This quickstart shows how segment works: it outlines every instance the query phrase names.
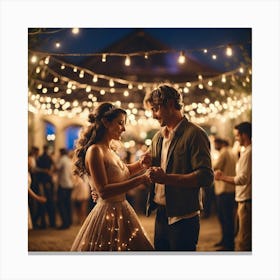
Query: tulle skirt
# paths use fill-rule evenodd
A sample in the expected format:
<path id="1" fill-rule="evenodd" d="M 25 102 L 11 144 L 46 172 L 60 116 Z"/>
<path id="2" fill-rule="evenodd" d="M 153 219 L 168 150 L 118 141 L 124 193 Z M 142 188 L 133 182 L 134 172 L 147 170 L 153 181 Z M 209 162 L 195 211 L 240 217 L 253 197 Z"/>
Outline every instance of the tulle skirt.
<path id="1" fill-rule="evenodd" d="M 138 217 L 134 210 L 127 200 L 115 201 L 106 201 L 99 198 L 97 203 L 87 217 L 76 237 L 71 248 L 71 251 L 149 251 L 154 249 L 145 231 L 142 227 Z"/>

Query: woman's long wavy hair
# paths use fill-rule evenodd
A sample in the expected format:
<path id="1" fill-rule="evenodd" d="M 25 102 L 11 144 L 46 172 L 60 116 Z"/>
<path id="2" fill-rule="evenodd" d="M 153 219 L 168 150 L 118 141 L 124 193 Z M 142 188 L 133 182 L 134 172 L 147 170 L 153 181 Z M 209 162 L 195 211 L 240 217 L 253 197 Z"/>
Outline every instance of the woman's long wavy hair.
<path id="1" fill-rule="evenodd" d="M 102 120 L 106 120 L 109 122 L 113 121 L 116 118 L 121 114 L 126 115 L 126 111 L 120 108 L 115 107 L 113 104 L 106 102 L 102 102 L 96 109 L 94 113 L 89 114 L 88 120 L 90 125 L 84 129 L 75 144 L 75 148 L 74 155 L 73 159 L 74 163 L 73 173 L 81 177 L 86 173 L 85 158 L 86 153 L 88 148 L 92 145 L 97 143 L 102 140 L 106 132 L 106 129 L 104 125 Z"/>

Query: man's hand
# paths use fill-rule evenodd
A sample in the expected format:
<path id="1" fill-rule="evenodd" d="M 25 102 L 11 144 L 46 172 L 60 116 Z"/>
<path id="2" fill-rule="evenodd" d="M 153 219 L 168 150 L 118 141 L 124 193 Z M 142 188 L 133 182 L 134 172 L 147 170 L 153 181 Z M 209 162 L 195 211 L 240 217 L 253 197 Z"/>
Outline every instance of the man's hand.
<path id="1" fill-rule="evenodd" d="M 164 184 L 165 182 L 166 174 L 162 168 L 160 167 L 150 167 L 148 171 L 150 179 L 152 182 L 157 183 Z"/>
<path id="2" fill-rule="evenodd" d="M 223 176 L 223 172 L 220 170 L 216 170 L 214 173 L 215 180 L 221 180 Z"/>

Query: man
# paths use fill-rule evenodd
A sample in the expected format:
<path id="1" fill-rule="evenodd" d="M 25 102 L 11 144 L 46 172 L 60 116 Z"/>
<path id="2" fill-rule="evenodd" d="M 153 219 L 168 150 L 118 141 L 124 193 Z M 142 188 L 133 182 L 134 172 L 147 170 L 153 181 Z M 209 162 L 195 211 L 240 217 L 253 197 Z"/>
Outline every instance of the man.
<path id="1" fill-rule="evenodd" d="M 40 215 L 41 215 L 42 219 L 42 223 L 41 228 L 46 228 L 45 213 L 45 209 L 48 215 L 49 225 L 51 227 L 56 227 L 55 211 L 54 192 L 54 185 L 52 175 L 53 170 L 54 166 L 54 162 L 49 154 L 49 146 L 44 144 L 43 148 L 43 152 L 37 159 L 37 169 L 38 167 L 41 171 L 37 173 L 38 175 L 38 182 L 42 191 L 40 194 L 46 196 L 47 200 L 45 207 Z"/>
<path id="2" fill-rule="evenodd" d="M 150 178 L 155 183 L 152 187 L 147 202 L 147 215 L 149 215 L 153 209 L 157 209 L 155 225 L 155 234 L 154 241 L 155 249 L 159 251 L 195 251 L 197 245 L 200 227 L 199 215 L 201 207 L 200 188 L 212 186 L 214 176 L 211 163 L 209 138 L 204 130 L 191 122 L 183 115 L 182 110 L 183 106 L 181 94 L 173 87 L 166 85 L 162 85 L 147 95 L 144 101 L 146 106 L 151 109 L 153 113 L 153 117 L 159 121 L 161 129 L 154 135 L 150 149 L 152 160 L 152 166 L 150 169 Z"/>
<path id="3" fill-rule="evenodd" d="M 60 148 L 60 157 L 56 165 L 56 169 L 58 176 L 58 190 L 57 197 L 58 207 L 62 223 L 59 229 L 66 229 L 70 227 L 72 223 L 72 213 L 71 194 L 74 186 L 72 176 L 72 162 L 68 155 L 68 151 L 64 148 Z"/>
<path id="4" fill-rule="evenodd" d="M 243 122 L 235 126 L 235 131 L 236 139 L 245 149 L 241 152 L 240 157 L 236 165 L 236 176 L 227 176 L 220 170 L 215 171 L 215 179 L 220 180 L 235 185 L 235 199 L 238 204 L 237 210 L 238 222 L 238 231 L 236 239 L 236 251 L 251 251 L 252 245 L 252 200 L 252 145 L 251 138 L 252 132 L 251 123 L 247 122 Z"/>
<path id="5" fill-rule="evenodd" d="M 219 247 L 217 250 L 220 251 L 234 251 L 234 221 L 235 199 L 235 186 L 229 183 L 222 181 L 215 181 L 214 189 L 216 197 L 217 214 L 221 226 L 222 232 L 222 239 L 215 245 Z M 219 155 L 217 159 L 213 161 L 213 170 L 220 170 L 226 175 L 231 176 L 235 176 L 235 167 L 237 158 L 233 153 L 229 144 L 226 140 L 216 137 L 214 141 L 215 149 L 219 151 Z"/>

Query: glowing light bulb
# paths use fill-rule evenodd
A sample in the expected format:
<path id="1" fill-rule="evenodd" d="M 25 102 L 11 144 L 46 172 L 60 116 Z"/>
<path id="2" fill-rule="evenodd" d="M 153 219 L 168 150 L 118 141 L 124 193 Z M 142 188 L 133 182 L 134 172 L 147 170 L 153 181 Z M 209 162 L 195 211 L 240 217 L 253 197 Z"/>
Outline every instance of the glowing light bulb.
<path id="1" fill-rule="evenodd" d="M 180 64 L 184 64 L 186 59 L 186 58 L 183 51 L 181 51 L 179 56 L 178 59 L 178 63 Z"/>
<path id="2" fill-rule="evenodd" d="M 114 81 L 111 79 L 110 78 L 109 85 L 111 87 L 115 86 L 114 85 Z"/>
<path id="3" fill-rule="evenodd" d="M 228 56 L 232 56 L 233 52 L 231 47 L 229 44 L 226 49 L 226 55 Z"/>
<path id="4" fill-rule="evenodd" d="M 102 54 L 102 62 L 106 62 L 106 54 Z"/>
<path id="5" fill-rule="evenodd" d="M 72 33 L 74 34 L 78 34 L 79 32 L 79 28 L 72 28 Z"/>
<path id="6" fill-rule="evenodd" d="M 217 57 L 214 53 L 212 56 L 213 61 L 214 60 L 218 59 L 217 58 Z"/>
<path id="7" fill-rule="evenodd" d="M 33 64 L 36 63 L 38 58 L 36 58 L 38 57 L 34 55 L 31 57 L 31 61 Z"/>
<path id="8" fill-rule="evenodd" d="M 130 57 L 128 56 L 126 56 L 125 62 L 125 66 L 130 66 L 131 62 Z"/>
<path id="9" fill-rule="evenodd" d="M 60 48 L 61 45 L 60 42 L 56 42 L 55 45 L 56 48 Z"/>
<path id="10" fill-rule="evenodd" d="M 92 81 L 96 83 L 98 80 L 98 76 L 96 75 L 95 74 Z"/>

